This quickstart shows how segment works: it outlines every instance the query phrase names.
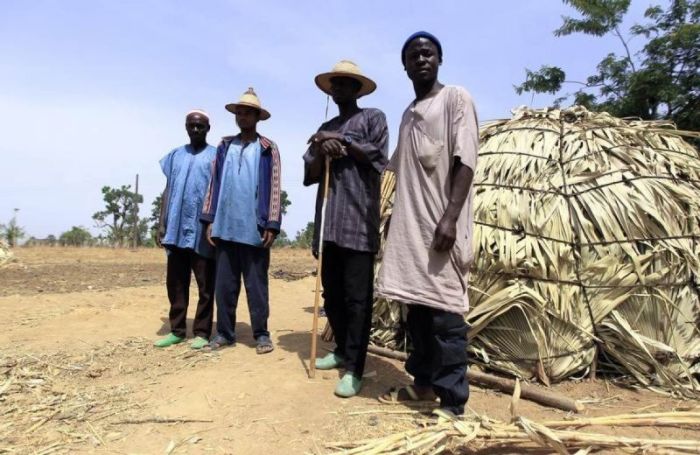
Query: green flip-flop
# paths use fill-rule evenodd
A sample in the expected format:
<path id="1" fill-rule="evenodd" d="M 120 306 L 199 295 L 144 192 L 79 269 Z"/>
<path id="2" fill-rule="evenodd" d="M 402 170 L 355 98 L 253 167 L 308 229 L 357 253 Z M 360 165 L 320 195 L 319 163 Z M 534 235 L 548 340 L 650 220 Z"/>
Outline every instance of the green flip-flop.
<path id="1" fill-rule="evenodd" d="M 198 350 L 202 349 L 208 345 L 209 343 L 208 339 L 205 338 L 200 336 L 196 336 L 190 345 L 191 349 Z"/>
<path id="2" fill-rule="evenodd" d="M 179 337 L 175 335 L 171 332 L 165 337 L 154 342 L 154 346 L 161 348 L 168 347 L 180 343 L 184 341 L 184 337 Z"/>

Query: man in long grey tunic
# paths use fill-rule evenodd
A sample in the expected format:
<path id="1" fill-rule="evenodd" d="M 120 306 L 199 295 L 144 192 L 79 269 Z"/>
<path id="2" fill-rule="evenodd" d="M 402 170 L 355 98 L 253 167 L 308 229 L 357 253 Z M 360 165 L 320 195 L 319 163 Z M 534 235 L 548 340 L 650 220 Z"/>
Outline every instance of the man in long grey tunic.
<path id="1" fill-rule="evenodd" d="M 329 188 L 323 236 L 323 250 L 322 279 L 324 291 L 324 307 L 333 332 L 337 346 L 333 352 L 315 361 L 315 367 L 322 370 L 344 366 L 347 372 L 336 386 L 335 394 L 341 397 L 355 396 L 361 388 L 370 331 L 373 297 L 374 258 L 379 246 L 379 218 L 380 176 L 387 162 L 388 133 L 385 115 L 379 109 L 358 107 L 356 99 L 372 92 L 376 87 L 375 83 L 363 75 L 353 62 L 341 61 L 329 72 L 318 75 L 315 80 L 320 89 L 331 96 L 339 108 L 339 115 L 323 124 L 309 140 L 310 146 L 304 156 L 305 170 L 304 185 L 320 183 L 317 198 L 313 249 L 318 252 L 323 198 L 324 175 L 323 168 L 326 157 L 331 158 Z"/>
<path id="2" fill-rule="evenodd" d="M 404 112 L 400 128 L 398 145 L 388 168 L 396 173 L 396 192 L 384 255 L 376 290 L 379 296 L 408 305 L 407 322 L 413 350 L 406 363 L 406 370 L 415 377 L 413 385 L 394 390 L 380 397 L 380 401 L 393 403 L 405 401 L 440 399 L 440 407 L 454 414 L 462 414 L 468 397 L 466 342 L 467 327 L 463 315 L 469 308 L 467 290 L 468 271 L 472 260 L 472 179 L 476 164 L 478 145 L 478 125 L 472 98 L 463 87 L 445 86 L 438 81 L 438 68 L 442 61 L 442 48 L 437 38 L 426 32 L 418 32 L 407 39 L 402 52 L 402 60 L 408 76 L 413 82 L 416 98 Z"/>

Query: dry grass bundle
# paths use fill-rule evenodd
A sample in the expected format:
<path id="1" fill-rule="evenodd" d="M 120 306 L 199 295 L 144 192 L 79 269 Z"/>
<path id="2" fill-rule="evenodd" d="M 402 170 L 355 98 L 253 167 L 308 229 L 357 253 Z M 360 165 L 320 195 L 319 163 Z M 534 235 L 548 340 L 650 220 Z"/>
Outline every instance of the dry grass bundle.
<path id="1" fill-rule="evenodd" d="M 509 452 L 523 451 L 534 446 L 548 449 L 555 453 L 569 454 L 571 450 L 582 450 L 575 453 L 588 453 L 592 450 L 609 449 L 616 452 L 651 453 L 700 453 L 700 440 L 676 439 L 655 439 L 615 436 L 567 429 L 593 425 L 619 428 L 627 426 L 670 426 L 690 428 L 700 428 L 700 412 L 669 412 L 660 414 L 638 414 L 546 422 L 538 423 L 523 417 L 515 417 L 511 423 L 501 422 L 484 416 L 474 415 L 464 419 L 442 418 L 418 422 L 418 428 L 375 439 L 347 442 L 333 442 L 325 445 L 334 452 L 350 455 L 413 454 L 436 454 L 444 451 L 464 448 L 477 449 L 489 449 L 508 448 Z"/>
<path id="2" fill-rule="evenodd" d="M 0 240 L 0 267 L 1 267 L 8 263 L 12 261 L 14 257 L 8 246 L 4 241 Z"/>
<path id="3" fill-rule="evenodd" d="M 478 168 L 474 179 L 475 259 L 470 280 L 470 352 L 478 363 L 523 378 L 537 378 L 546 384 L 595 367 L 600 358 L 598 369 L 629 375 L 642 386 L 694 396 L 700 388 L 692 374 L 699 372 L 700 328 L 700 157 L 697 150 L 682 139 L 682 134 L 700 137 L 700 133 L 680 133 L 667 123 L 623 120 L 577 107 L 565 110 L 518 110 L 511 119 L 490 123 L 482 129 Z M 399 309 L 382 301 L 374 321 L 399 321 Z M 376 327 L 374 341 L 380 343 L 391 336 Z"/>

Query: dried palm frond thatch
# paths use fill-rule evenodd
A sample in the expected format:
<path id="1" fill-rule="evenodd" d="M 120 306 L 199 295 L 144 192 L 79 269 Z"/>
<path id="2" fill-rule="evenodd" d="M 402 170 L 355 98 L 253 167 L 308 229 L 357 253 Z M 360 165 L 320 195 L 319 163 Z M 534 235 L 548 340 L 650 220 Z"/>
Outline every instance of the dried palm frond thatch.
<path id="1" fill-rule="evenodd" d="M 476 361 L 490 368 L 525 378 L 537 378 L 544 382 L 557 381 L 595 366 L 632 376 L 640 385 L 694 395 L 700 388 L 692 375 L 700 371 L 696 362 L 700 357 L 700 225 L 700 154 L 682 135 L 700 137 L 700 133 L 679 132 L 669 123 L 617 119 L 605 113 L 592 113 L 579 106 L 564 110 L 517 109 L 512 119 L 489 123 L 482 128 L 478 167 L 474 180 L 474 262 L 470 279 L 470 351 Z M 399 322 L 399 309 L 390 303 L 378 302 L 374 320 L 388 326 L 384 331 L 378 323 L 374 331 L 374 341 L 380 344 L 390 338 L 388 321 Z"/>

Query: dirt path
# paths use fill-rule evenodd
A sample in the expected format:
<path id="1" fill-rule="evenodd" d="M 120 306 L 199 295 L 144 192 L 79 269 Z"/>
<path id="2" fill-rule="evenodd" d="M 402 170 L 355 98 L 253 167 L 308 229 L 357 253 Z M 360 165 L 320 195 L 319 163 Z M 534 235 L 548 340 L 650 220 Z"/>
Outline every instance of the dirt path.
<path id="1" fill-rule="evenodd" d="M 151 348 L 152 341 L 168 331 L 166 290 L 161 283 L 141 285 L 135 264 L 162 276 L 163 257 L 148 251 L 112 258 L 84 257 L 82 263 L 101 263 L 115 273 L 124 273 L 129 286 L 90 274 L 90 266 L 75 269 L 85 278 L 79 292 L 22 292 L 20 286 L 0 297 L 0 312 L 5 316 L 6 330 L 0 332 L 0 390 L 11 381 L 4 394 L 0 391 L 0 451 L 13 449 L 22 454 L 54 448 L 57 452 L 140 453 L 271 453 L 324 453 L 324 442 L 360 439 L 383 435 L 415 426 L 415 414 L 368 413 L 373 410 L 387 411 L 375 397 L 390 386 L 406 380 L 401 363 L 370 355 L 366 370 L 368 377 L 360 396 L 346 401 L 332 396 L 339 372 L 318 372 L 315 381 L 307 377 L 314 277 L 291 281 L 272 279 L 270 330 L 277 349 L 269 355 L 256 356 L 244 296 L 238 311 L 238 345 L 215 353 L 192 352 L 186 343 L 163 350 Z M 602 382 L 560 384 L 554 388 L 576 398 L 592 400 L 588 415 L 602 415 L 625 412 L 646 407 L 655 411 L 689 405 L 651 393 L 625 390 Z M 473 387 L 470 407 L 495 418 L 507 418 L 509 397 Z M 272 268 L 304 270 L 311 262 L 299 253 L 275 253 Z M 637 428 L 628 435 L 662 437 L 692 437 L 694 432 L 678 429 Z M 534 419 L 561 417 L 565 414 L 521 401 L 521 413 Z M 202 422 L 154 423 L 152 419 L 198 420 Z M 31 269 L 32 258 L 18 256 Z M 41 275 L 38 281 L 51 282 L 51 275 Z M 104 282 L 104 291 L 89 283 Z M 55 260 L 51 267 L 62 267 L 61 260 Z M 94 274 L 113 273 L 100 268 Z M 331 347 L 321 342 L 320 349 Z"/>

